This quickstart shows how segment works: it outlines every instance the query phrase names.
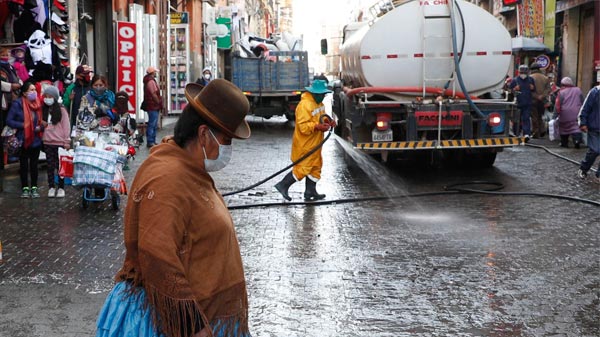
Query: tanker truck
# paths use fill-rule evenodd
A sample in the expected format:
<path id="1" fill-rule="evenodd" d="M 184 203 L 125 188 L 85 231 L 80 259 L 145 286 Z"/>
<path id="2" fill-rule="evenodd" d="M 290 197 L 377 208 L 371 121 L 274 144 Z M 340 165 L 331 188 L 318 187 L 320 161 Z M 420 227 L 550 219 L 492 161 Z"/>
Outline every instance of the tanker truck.
<path id="1" fill-rule="evenodd" d="M 340 50 L 341 68 L 340 80 L 333 83 L 333 111 L 339 120 L 335 133 L 344 140 L 352 143 L 354 147 L 386 161 L 390 158 L 426 158 L 431 164 L 449 161 L 474 167 L 491 167 L 498 153 L 505 148 L 522 144 L 524 139 L 512 136 L 511 123 L 518 129 L 520 122 L 519 112 L 513 103 L 503 99 L 482 98 L 488 93 L 502 88 L 511 63 L 512 52 L 510 35 L 500 21 L 483 9 L 469 2 L 458 0 L 416 0 L 412 1 L 381 1 L 370 10 L 374 17 L 368 21 L 351 23 L 345 26 Z"/>

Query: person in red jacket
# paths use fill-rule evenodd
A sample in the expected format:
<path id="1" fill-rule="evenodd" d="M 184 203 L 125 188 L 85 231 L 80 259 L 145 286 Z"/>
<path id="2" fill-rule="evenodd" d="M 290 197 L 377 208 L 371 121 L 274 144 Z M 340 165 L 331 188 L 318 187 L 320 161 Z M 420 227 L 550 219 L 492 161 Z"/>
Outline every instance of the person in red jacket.
<path id="1" fill-rule="evenodd" d="M 144 96 L 145 110 L 148 114 L 148 118 L 146 131 L 147 143 L 147 147 L 150 148 L 156 144 L 156 135 L 159 113 L 162 107 L 162 98 L 160 93 L 160 89 L 156 80 L 156 76 L 159 70 L 156 67 L 150 66 L 147 70 L 143 80 L 144 86 Z"/>

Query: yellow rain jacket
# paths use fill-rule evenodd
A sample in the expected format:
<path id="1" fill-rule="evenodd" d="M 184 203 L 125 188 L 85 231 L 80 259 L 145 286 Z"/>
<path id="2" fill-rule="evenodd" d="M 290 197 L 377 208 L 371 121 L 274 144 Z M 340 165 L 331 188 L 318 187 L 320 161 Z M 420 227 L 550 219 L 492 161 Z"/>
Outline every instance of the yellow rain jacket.
<path id="1" fill-rule="evenodd" d="M 315 129 L 315 125 L 320 124 L 319 120 L 320 116 L 325 114 L 325 108 L 323 103 L 316 103 L 311 93 L 305 92 L 301 95 L 301 100 L 295 111 L 295 119 L 296 123 L 293 138 L 292 145 L 291 160 L 296 161 L 320 143 L 324 138 L 324 133 Z M 297 180 L 301 180 L 308 175 L 320 180 L 322 164 L 321 148 L 320 148 L 301 162 L 297 164 L 293 167 L 293 173 Z"/>

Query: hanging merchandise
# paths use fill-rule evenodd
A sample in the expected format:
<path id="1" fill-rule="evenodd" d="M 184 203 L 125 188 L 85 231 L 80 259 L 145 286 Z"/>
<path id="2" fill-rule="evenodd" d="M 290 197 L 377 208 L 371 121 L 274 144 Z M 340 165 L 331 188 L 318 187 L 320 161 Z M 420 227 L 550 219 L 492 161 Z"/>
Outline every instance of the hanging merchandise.
<path id="1" fill-rule="evenodd" d="M 52 68 L 53 62 L 51 41 L 42 30 L 36 30 L 25 42 L 28 48 L 25 60 L 27 69 L 29 69 L 29 74 L 35 81 L 48 80 L 52 80 Z"/>
<path id="2" fill-rule="evenodd" d="M 68 19 L 68 13 L 65 0 L 53 0 L 51 7 L 51 37 L 54 46 L 61 66 L 66 68 L 70 67 L 68 54 L 69 50 L 68 45 L 68 39 L 69 27 L 67 23 Z M 63 71 L 54 74 L 57 79 L 65 80 L 65 71 Z"/>
<path id="3" fill-rule="evenodd" d="M 34 13 L 29 9 L 24 9 L 18 6 L 17 5 L 16 12 L 14 8 L 11 11 L 14 17 L 13 26 L 13 41 L 11 42 L 21 43 L 25 41 L 37 30 L 41 30 L 42 28 L 41 24 L 35 20 Z M 11 7 L 11 3 L 9 3 L 9 10 Z"/>
<path id="4" fill-rule="evenodd" d="M 37 1 L 35 0 L 26 0 L 21 4 L 27 9 L 33 9 L 37 7 L 38 5 Z"/>
<path id="5" fill-rule="evenodd" d="M 47 38 L 45 33 L 40 30 L 36 30 L 25 43 L 29 49 L 29 54 L 35 67 L 38 63 L 42 63 L 50 65 L 52 64 L 52 50 L 50 44 L 50 39 Z"/>
<path id="6" fill-rule="evenodd" d="M 174 14 L 183 14 L 181 13 L 171 14 L 170 20 L 171 24 L 169 32 L 169 43 L 170 77 L 169 94 L 171 105 L 169 108 L 170 112 L 176 114 L 181 113 L 187 103 L 184 93 L 185 86 L 189 81 L 190 75 L 189 66 L 190 62 L 189 51 L 189 26 L 186 20 L 181 20 L 182 17 L 188 18 L 182 15 L 178 16 Z M 173 24 L 175 22 L 179 23 Z"/>
<path id="7" fill-rule="evenodd" d="M 69 16 L 66 6 L 67 0 L 0 0 L 0 37 L 3 43 L 17 45 L 11 51 L 16 69 L 21 80 L 31 80 L 36 82 L 45 81 L 50 81 L 61 90 L 63 86 L 63 81 L 69 73 L 69 61 L 71 52 L 69 48 Z"/>
<path id="8" fill-rule="evenodd" d="M 30 2 L 30 8 L 27 8 L 34 14 L 35 20 L 35 21 L 39 23 L 41 27 L 44 27 L 47 17 L 46 7 L 44 5 L 44 1 L 42 0 L 33 0 L 28 2 Z"/>

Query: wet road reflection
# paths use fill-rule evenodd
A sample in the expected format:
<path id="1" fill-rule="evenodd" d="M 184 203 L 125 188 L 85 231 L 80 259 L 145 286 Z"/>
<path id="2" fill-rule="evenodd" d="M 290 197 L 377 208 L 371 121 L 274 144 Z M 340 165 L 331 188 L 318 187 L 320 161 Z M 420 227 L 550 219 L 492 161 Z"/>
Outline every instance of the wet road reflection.
<path id="1" fill-rule="evenodd" d="M 363 336 L 600 336 L 600 227 L 597 220 L 597 207 L 538 197 L 507 197 L 466 194 L 448 194 L 312 206 L 256 207 L 231 211 L 242 252 L 250 299 L 250 320 L 253 336 L 342 336 L 346 337 Z M 40 198 L 34 203 L 0 195 L 2 204 L 11 206 L 0 218 L 0 236 L 6 263 L 0 266 L 0 284 L 67 284 L 91 294 L 108 292 L 123 257 L 122 221 L 123 211 L 113 212 L 107 204 L 80 210 L 80 197 L 74 188 L 64 201 Z M 524 190 L 598 198 L 598 193 L 572 176 L 564 175 L 573 168 L 568 164 L 551 161 L 544 155 L 526 147 L 500 153 L 495 167 L 487 170 L 430 169 L 422 167 L 380 163 L 360 153 L 349 152 L 346 144 L 332 139 L 323 147 L 324 165 L 318 188 L 330 200 L 385 196 L 406 196 L 428 192 L 441 192 L 447 184 L 478 180 L 501 182 L 508 191 Z M 224 192 L 234 191 L 264 178 L 289 164 L 292 125 L 275 120 L 250 121 L 253 134 L 249 141 L 235 141 L 231 165 L 213 175 L 217 187 Z M 276 202 L 282 200 L 270 182 L 247 192 L 225 198 L 230 205 Z M 91 327 L 100 305 L 80 309 Z M 296 202 L 303 199 L 304 183 L 292 185 L 290 194 Z M 126 174 L 130 182 L 141 157 Z M 26 298 L 25 294 L 14 294 L 15 298 Z"/>

